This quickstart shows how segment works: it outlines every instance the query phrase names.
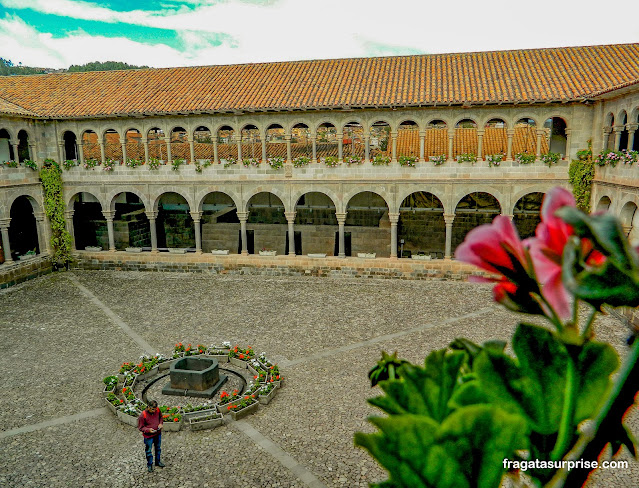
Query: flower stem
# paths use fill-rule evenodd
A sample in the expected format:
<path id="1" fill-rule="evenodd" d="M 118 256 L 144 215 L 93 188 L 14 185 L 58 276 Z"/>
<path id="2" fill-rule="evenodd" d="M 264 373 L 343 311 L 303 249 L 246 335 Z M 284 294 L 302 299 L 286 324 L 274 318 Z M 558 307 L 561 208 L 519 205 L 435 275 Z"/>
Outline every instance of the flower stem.
<path id="1" fill-rule="evenodd" d="M 557 460 L 561 459 L 570 446 L 572 438 L 573 420 L 576 403 L 576 389 L 577 385 L 576 378 L 576 367 L 574 358 L 569 354 L 568 358 L 566 374 L 566 380 L 564 396 L 564 400 L 560 425 L 557 439 L 554 447 L 550 455 L 550 460 Z"/>
<path id="2" fill-rule="evenodd" d="M 594 322 L 594 320 L 597 314 L 597 309 L 593 307 L 591 314 L 589 317 L 581 337 L 587 338 L 590 334 L 591 329 Z"/>

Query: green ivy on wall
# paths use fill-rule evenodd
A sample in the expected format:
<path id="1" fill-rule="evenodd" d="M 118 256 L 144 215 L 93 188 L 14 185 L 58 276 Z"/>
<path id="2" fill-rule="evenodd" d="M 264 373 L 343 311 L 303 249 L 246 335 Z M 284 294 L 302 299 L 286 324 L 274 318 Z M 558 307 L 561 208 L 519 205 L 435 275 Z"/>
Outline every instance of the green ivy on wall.
<path id="1" fill-rule="evenodd" d="M 592 182 L 595 172 L 592 154 L 591 142 L 589 140 L 588 145 L 588 149 L 577 152 L 578 159 L 571 162 L 569 169 L 569 182 L 571 183 L 576 201 L 577 207 L 584 212 L 589 212 L 592 186 Z"/>
<path id="2" fill-rule="evenodd" d="M 72 240 L 70 235 L 66 228 L 64 216 L 65 207 L 62 188 L 61 169 L 57 162 L 51 159 L 46 159 L 40 172 L 40 178 L 42 183 L 45 199 L 45 209 L 51 225 L 52 236 L 51 237 L 51 243 L 53 251 L 52 261 L 54 268 L 66 268 L 72 259 L 71 254 L 71 248 Z"/>

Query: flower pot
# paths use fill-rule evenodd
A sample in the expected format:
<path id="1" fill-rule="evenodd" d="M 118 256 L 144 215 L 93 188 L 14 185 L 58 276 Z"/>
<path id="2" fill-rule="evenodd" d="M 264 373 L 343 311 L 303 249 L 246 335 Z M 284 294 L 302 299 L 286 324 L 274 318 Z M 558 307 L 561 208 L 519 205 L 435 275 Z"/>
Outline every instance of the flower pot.
<path id="1" fill-rule="evenodd" d="M 247 362 L 247 367 L 250 373 L 254 376 L 259 374 L 258 370 L 257 370 L 255 365 L 254 365 L 249 362 Z M 259 362 L 258 365 L 259 367 Z"/>
<path id="2" fill-rule="evenodd" d="M 376 253 L 358 253 L 357 256 L 359 258 L 372 259 L 376 257 Z"/>
<path id="3" fill-rule="evenodd" d="M 276 256 L 277 252 L 275 251 L 259 251 L 259 255 L 262 256 Z"/>
<path id="4" fill-rule="evenodd" d="M 215 417 L 208 416 L 194 417 L 189 420 L 190 430 L 195 431 L 210 429 L 220 426 L 223 422 L 223 416 L 217 413 Z"/>
<path id="5" fill-rule="evenodd" d="M 211 253 L 214 255 L 227 255 L 229 254 L 229 250 L 222 250 L 216 249 L 211 251 Z"/>
<path id="6" fill-rule="evenodd" d="M 86 251 L 97 252 L 101 251 L 102 249 L 102 247 L 98 246 L 86 246 L 85 249 Z"/>
<path id="7" fill-rule="evenodd" d="M 259 406 L 259 402 L 256 402 L 240 410 L 236 411 L 230 411 L 231 416 L 235 420 L 239 420 L 253 413 L 258 410 Z"/>
<path id="8" fill-rule="evenodd" d="M 111 412 L 115 415 L 117 415 L 118 409 L 118 407 L 117 407 L 110 402 L 105 398 L 105 403 L 106 401 L 107 406 Z"/>
<path id="9" fill-rule="evenodd" d="M 140 253 L 142 252 L 142 248 L 140 247 L 128 247 L 124 250 L 127 252 L 132 253 Z"/>
<path id="10" fill-rule="evenodd" d="M 158 373 L 160 367 L 156 366 L 155 366 L 148 371 L 137 375 L 137 381 L 144 381 L 154 376 Z"/>
<path id="11" fill-rule="evenodd" d="M 19 260 L 21 261 L 25 261 L 36 257 L 36 255 L 34 254 L 26 254 L 18 257 Z"/>
<path id="12" fill-rule="evenodd" d="M 138 412 L 138 415 L 134 416 L 128 415 L 130 414 L 125 413 L 121 410 L 118 410 L 116 414 L 119 420 L 128 425 L 132 426 L 137 427 L 138 423 L 138 417 L 141 412 Z"/>
<path id="13" fill-rule="evenodd" d="M 215 405 L 213 403 L 210 408 L 205 409 L 196 411 L 188 412 L 183 412 L 182 414 L 185 421 L 192 419 L 196 417 L 201 417 L 211 415 L 213 414 L 218 415 L 218 413 Z"/>
<path id="14" fill-rule="evenodd" d="M 187 250 L 186 248 L 168 248 L 168 252 L 174 254 L 185 254 Z"/>
<path id="15" fill-rule="evenodd" d="M 115 394 L 117 390 L 117 384 L 109 390 L 106 389 L 109 388 L 105 386 L 103 393 L 104 398 L 106 398 L 110 393 L 114 393 Z"/>
<path id="16" fill-rule="evenodd" d="M 260 404 L 267 405 L 273 398 L 276 394 L 278 389 L 279 388 L 275 387 L 269 393 L 265 394 L 259 394 L 258 398 Z"/>
<path id="17" fill-rule="evenodd" d="M 239 359 L 240 358 L 230 357 L 229 360 L 230 363 L 240 368 L 245 369 L 247 368 L 247 361 Z"/>
<path id="18" fill-rule="evenodd" d="M 217 359 L 218 363 L 228 363 L 229 359 L 228 355 L 224 355 L 210 354 L 209 357 Z"/>
<path id="19" fill-rule="evenodd" d="M 416 260 L 423 260 L 427 261 L 431 260 L 431 256 L 429 255 L 413 255 L 412 254 L 411 259 Z"/>
<path id="20" fill-rule="evenodd" d="M 236 399 L 225 404 L 216 404 L 216 407 L 219 413 L 224 414 L 229 413 L 228 407 L 234 405 L 235 405 L 241 402 L 243 398 L 243 396 Z"/>
<path id="21" fill-rule="evenodd" d="M 181 430 L 184 420 L 182 416 L 178 422 L 168 421 L 168 419 L 165 420 L 163 424 L 162 432 L 168 431 L 169 432 L 176 432 Z"/>
<path id="22" fill-rule="evenodd" d="M 308 256 L 308 258 L 326 258 L 327 254 L 325 253 L 310 253 L 306 256 Z"/>

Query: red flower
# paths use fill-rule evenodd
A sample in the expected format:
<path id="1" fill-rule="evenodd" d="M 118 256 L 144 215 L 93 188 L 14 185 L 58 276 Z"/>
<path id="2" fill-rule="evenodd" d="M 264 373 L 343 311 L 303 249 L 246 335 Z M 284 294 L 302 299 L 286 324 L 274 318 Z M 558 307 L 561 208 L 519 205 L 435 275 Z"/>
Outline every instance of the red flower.
<path id="1" fill-rule="evenodd" d="M 176 416 L 174 419 L 174 422 L 178 422 L 179 420 L 178 416 L 177 418 Z"/>
<path id="2" fill-rule="evenodd" d="M 244 354 L 239 354 L 239 358 L 242 359 L 244 359 Z"/>
<path id="3" fill-rule="evenodd" d="M 244 399 L 247 400 L 249 399 L 249 396 L 245 396 Z"/>
<path id="4" fill-rule="evenodd" d="M 278 376 L 277 374 L 276 379 L 279 380 L 280 378 L 279 374 Z"/>
<path id="5" fill-rule="evenodd" d="M 230 404 L 227 408 L 227 410 L 231 410 L 232 406 L 231 408 Z"/>

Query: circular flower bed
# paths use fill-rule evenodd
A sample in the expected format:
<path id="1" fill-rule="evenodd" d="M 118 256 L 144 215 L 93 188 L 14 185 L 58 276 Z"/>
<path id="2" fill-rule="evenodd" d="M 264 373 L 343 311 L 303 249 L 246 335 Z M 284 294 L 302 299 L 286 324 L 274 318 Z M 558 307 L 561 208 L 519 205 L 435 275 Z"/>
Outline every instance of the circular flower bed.
<path id="1" fill-rule="evenodd" d="M 218 360 L 219 368 L 241 379 L 247 385 L 244 390 L 236 388 L 229 391 L 222 389 L 217 401 L 208 400 L 198 404 L 199 399 L 191 398 L 189 403 L 182 405 L 159 405 L 164 421 L 163 431 L 178 431 L 188 425 L 191 430 L 199 430 L 223 424 L 224 415 L 230 415 L 235 419 L 241 418 L 257 410 L 259 406 L 268 404 L 284 382 L 278 365 L 269 361 L 264 352 L 257 356 L 250 346 L 244 349 L 237 346 L 231 347 L 230 342 L 223 342 L 221 346 L 213 345 L 208 347 L 201 344 L 194 346 L 176 342 L 172 355 L 166 356 L 159 353 L 153 356 L 141 356 L 137 362 L 126 362 L 122 364 L 117 374 L 104 377 L 104 395 L 107 405 L 120 420 L 130 425 L 137 426 L 137 419 L 146 406 L 143 397 L 144 393 L 152 384 L 167 376 L 171 364 L 183 357 L 193 356 L 212 357 Z"/>

